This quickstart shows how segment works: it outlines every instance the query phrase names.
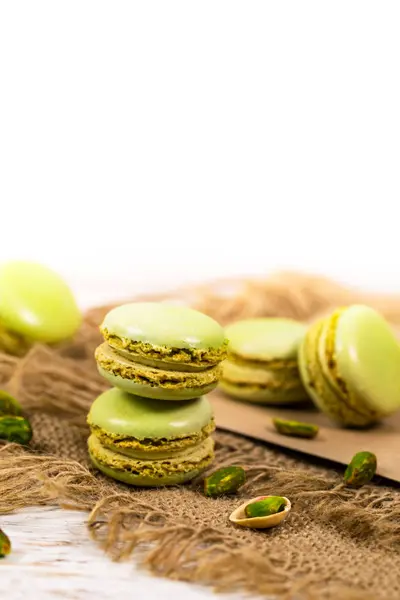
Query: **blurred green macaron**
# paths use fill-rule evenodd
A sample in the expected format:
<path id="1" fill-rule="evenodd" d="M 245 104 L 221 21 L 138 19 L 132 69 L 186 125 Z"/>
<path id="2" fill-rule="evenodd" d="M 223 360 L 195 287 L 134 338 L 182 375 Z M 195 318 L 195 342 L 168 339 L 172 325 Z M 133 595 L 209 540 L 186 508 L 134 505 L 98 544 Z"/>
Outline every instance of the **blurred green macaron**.
<path id="1" fill-rule="evenodd" d="M 342 425 L 360 427 L 370 425 L 400 409 L 400 345 L 388 323 L 380 314 L 368 306 L 360 305 L 351 305 L 337 310 L 327 317 L 319 320 L 310 327 L 304 339 L 299 352 L 299 366 L 304 385 L 317 406 L 333 420 Z"/>
<path id="2" fill-rule="evenodd" d="M 307 395 L 299 375 L 297 359 L 298 348 L 307 330 L 303 324 L 291 319 L 275 318 L 254 318 L 236 322 L 226 328 L 226 335 L 229 340 L 227 360 L 223 363 L 223 372 L 219 387 L 226 393 L 232 397 L 251 402 L 274 405 L 289 404 L 306 400 Z"/>
<path id="3" fill-rule="evenodd" d="M 160 486 L 177 484 L 190 480 L 206 469 L 213 459 L 213 441 L 210 436 L 215 427 L 211 405 L 206 398 L 202 397 L 182 402 L 167 402 L 135 396 L 114 388 L 103 393 L 94 402 L 87 417 L 91 432 L 88 442 L 89 452 L 92 463 L 107 476 L 132 485 L 143 486 Z"/>
<path id="4" fill-rule="evenodd" d="M 81 314 L 70 289 L 60 276 L 49 268 L 37 263 L 20 261 L 14 261 L 0 265 L 0 350 L 10 354 L 19 355 L 25 354 L 34 342 L 39 342 L 52 344 L 71 338 L 80 326 L 81 322 Z"/>
<path id="5" fill-rule="evenodd" d="M 100 374 L 114 386 L 132 394 L 162 400 L 182 400 L 195 398 L 209 392 L 216 387 L 221 373 L 221 361 L 225 358 L 227 344 L 224 331 L 218 323 L 209 317 L 193 309 L 160 303 L 133 303 L 123 305 L 112 310 L 107 314 L 100 328 L 105 340 L 96 350 L 95 356 Z"/>

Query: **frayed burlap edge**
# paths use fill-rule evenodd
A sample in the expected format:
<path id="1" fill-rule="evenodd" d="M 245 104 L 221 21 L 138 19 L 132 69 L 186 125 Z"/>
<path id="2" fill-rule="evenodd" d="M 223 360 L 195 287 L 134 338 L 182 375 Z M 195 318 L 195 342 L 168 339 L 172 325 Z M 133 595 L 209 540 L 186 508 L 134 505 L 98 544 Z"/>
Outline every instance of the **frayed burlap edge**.
<path id="1" fill-rule="evenodd" d="M 55 504 L 65 508 L 84 510 L 90 513 L 87 523 L 90 534 L 114 560 L 124 559 L 132 554 L 155 575 L 183 581 L 207 584 L 221 592 L 241 589 L 261 595 L 275 595 L 285 599 L 304 598 L 340 598 L 344 600 L 375 597 L 364 590 L 358 594 L 356 590 L 337 586 L 329 587 L 329 581 L 321 582 L 319 572 L 303 568 L 299 556 L 282 555 L 277 548 L 267 557 L 259 552 L 256 544 L 242 545 L 233 528 L 230 536 L 210 526 L 194 526 L 178 520 L 173 512 L 155 510 L 151 503 L 142 501 L 140 494 L 134 496 L 128 491 L 124 493 L 117 486 L 110 494 L 110 484 L 77 461 L 31 454 L 14 445 L 7 445 L 0 450 L 1 495 L 0 502 L 0 514 L 28 506 Z M 361 542 L 367 539 L 397 551 L 400 538 L 400 501 L 389 492 L 382 493 L 378 488 L 368 486 L 359 491 L 344 489 L 338 478 L 327 478 L 301 471 L 270 467 L 253 463 L 246 452 L 246 462 L 238 455 L 234 459 L 245 466 L 248 478 L 246 485 L 252 495 L 265 494 L 266 484 L 289 496 L 298 512 L 307 511 L 310 517 L 337 527 L 346 534 Z M 224 450 L 223 439 L 217 458 L 217 464 L 232 464 L 230 448 Z"/>

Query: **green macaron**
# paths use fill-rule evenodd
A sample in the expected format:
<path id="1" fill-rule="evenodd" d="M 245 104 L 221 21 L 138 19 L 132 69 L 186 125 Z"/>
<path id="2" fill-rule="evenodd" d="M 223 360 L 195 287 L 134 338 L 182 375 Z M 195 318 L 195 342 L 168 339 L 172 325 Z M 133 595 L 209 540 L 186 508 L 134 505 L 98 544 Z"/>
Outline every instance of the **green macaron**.
<path id="1" fill-rule="evenodd" d="M 100 328 L 105 340 L 96 350 L 95 355 L 99 371 L 112 385 L 130 393 L 150 398 L 166 400 L 182 400 L 194 398 L 207 393 L 216 387 L 221 373 L 220 363 L 225 358 L 227 345 L 224 332 L 220 325 L 208 316 L 189 308 L 161 303 L 131 303 L 113 309 L 106 316 Z"/>
<path id="2" fill-rule="evenodd" d="M 0 349 L 11 354 L 20 355 L 24 354 L 34 342 L 53 343 L 59 342 L 72 337 L 80 325 L 81 321 L 81 315 L 71 291 L 67 285 L 60 276 L 45 266 L 35 263 L 19 261 L 4 264 L 0 268 Z"/>
<path id="3" fill-rule="evenodd" d="M 207 399 L 203 397 L 183 402 L 167 402 L 135 396 L 114 388 L 100 395 L 93 403 L 88 416 L 88 421 L 91 431 L 88 443 L 90 457 L 94 465 L 108 476 L 126 483 L 139 486 L 151 486 L 170 485 L 188 481 L 206 469 L 213 459 L 213 441 L 210 435 L 215 428 L 212 409 Z"/>
<path id="4" fill-rule="evenodd" d="M 345 426 L 367 426 L 400 409 L 400 347 L 394 334 L 386 320 L 372 308 L 361 305 L 355 305 L 337 310 L 331 315 L 314 323 L 308 331 L 299 351 L 299 366 L 303 382 L 309 394 L 319 408 L 335 421 Z"/>
<path id="5" fill-rule="evenodd" d="M 226 335 L 229 340 L 228 351 L 228 357 L 223 366 L 223 372 L 220 384 L 221 389 L 231 396 L 246 401 L 273 405 L 288 404 L 305 400 L 307 395 L 301 381 L 298 369 L 297 358 L 298 349 L 306 331 L 305 325 L 294 320 L 279 318 L 253 318 L 234 323 L 226 328 Z"/>

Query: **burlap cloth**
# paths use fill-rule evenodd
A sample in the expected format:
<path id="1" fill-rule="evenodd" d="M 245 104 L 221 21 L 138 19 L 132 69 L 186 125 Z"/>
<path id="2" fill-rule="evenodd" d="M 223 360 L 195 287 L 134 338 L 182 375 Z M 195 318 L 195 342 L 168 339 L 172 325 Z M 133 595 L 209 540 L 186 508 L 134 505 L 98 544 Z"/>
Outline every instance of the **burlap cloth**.
<path id="1" fill-rule="evenodd" d="M 87 313 L 83 327 L 74 342 L 55 349 L 36 345 L 23 359 L 0 354 L 0 386 L 6 387 L 20 399 L 31 419 L 35 438 L 29 450 L 13 445 L 0 446 L 0 513 L 34 505 L 54 504 L 88 510 L 88 533 L 115 559 L 134 556 L 155 575 L 210 585 L 220 591 L 243 591 L 283 598 L 400 599 L 400 491 L 380 481 L 355 491 L 342 488 L 340 471 L 320 462 L 306 462 L 292 453 L 277 450 L 241 437 L 222 432 L 217 433 L 216 460 L 213 467 L 240 463 L 248 472 L 248 482 L 237 496 L 208 500 L 201 492 L 201 480 L 182 486 L 157 490 L 133 489 L 105 478 L 89 466 L 86 450 L 87 429 L 85 419 L 90 403 L 107 386 L 97 374 L 92 352 L 100 340 L 98 325 L 108 306 Z M 220 286 L 182 290 L 171 298 L 195 305 L 224 323 L 243 316 L 280 315 L 308 320 L 332 307 L 360 300 L 379 307 L 396 326 L 400 320 L 400 302 L 398 298 L 364 297 L 324 280 L 288 274 L 263 282 L 233 282 L 233 291 Z M 228 521 L 229 513 L 245 499 L 264 493 L 286 495 L 291 499 L 293 508 L 290 516 L 283 526 L 267 531 L 256 531 L 237 528 Z"/>

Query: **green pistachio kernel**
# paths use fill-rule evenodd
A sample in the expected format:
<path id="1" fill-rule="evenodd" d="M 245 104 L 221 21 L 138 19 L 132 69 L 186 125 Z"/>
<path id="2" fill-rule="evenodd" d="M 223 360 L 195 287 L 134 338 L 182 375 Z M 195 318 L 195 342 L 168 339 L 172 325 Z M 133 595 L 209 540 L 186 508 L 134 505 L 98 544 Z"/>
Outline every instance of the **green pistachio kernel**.
<path id="1" fill-rule="evenodd" d="M 245 508 L 245 513 L 246 517 L 252 518 L 257 517 L 269 516 L 283 511 L 286 505 L 286 499 L 282 497 L 278 496 L 270 496 L 247 505 Z"/>
<path id="2" fill-rule="evenodd" d="M 279 418 L 274 418 L 273 423 L 276 429 L 280 434 L 289 436 L 313 439 L 318 434 L 319 428 L 317 425 L 295 421 L 281 419 Z"/>
<path id="3" fill-rule="evenodd" d="M 360 487 L 372 480 L 376 472 L 377 466 L 377 460 L 375 454 L 367 451 L 363 451 L 355 454 L 353 457 L 344 474 L 344 482 L 351 487 Z"/>
<path id="4" fill-rule="evenodd" d="M 236 492 L 246 481 L 246 475 L 243 468 L 236 466 L 232 466 L 219 469 L 213 473 L 204 480 L 204 492 L 206 496 L 212 497 L 216 497 Z"/>
<path id="5" fill-rule="evenodd" d="M 0 558 L 3 558 L 11 553 L 11 543 L 7 535 L 0 529 Z"/>
<path id="6" fill-rule="evenodd" d="M 7 392 L 3 390 L 0 390 L 0 415 L 7 415 L 22 416 L 22 410 L 18 402 Z"/>
<path id="7" fill-rule="evenodd" d="M 32 439 L 32 429 L 28 420 L 21 416 L 7 415 L 5 416 L 0 416 L 0 439 L 3 439 L 9 442 L 13 442 L 25 445 Z"/>

